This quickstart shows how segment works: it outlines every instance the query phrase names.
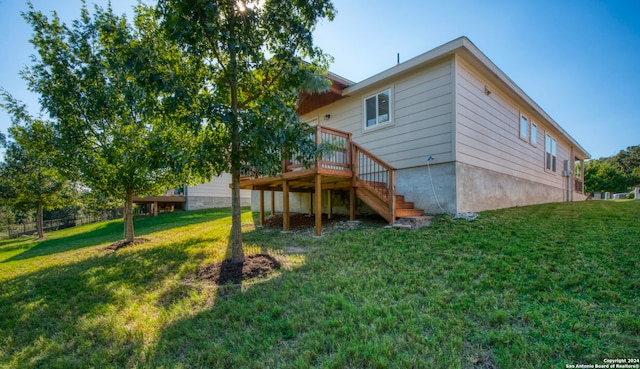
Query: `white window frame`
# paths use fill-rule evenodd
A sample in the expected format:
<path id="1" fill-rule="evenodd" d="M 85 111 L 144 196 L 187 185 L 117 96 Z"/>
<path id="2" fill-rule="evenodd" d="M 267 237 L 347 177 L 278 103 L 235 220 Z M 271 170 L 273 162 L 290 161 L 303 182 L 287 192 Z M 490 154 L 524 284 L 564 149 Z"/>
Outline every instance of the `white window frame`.
<path id="1" fill-rule="evenodd" d="M 545 171 L 557 173 L 557 140 L 552 136 L 548 133 L 545 133 L 545 148 L 544 165 Z"/>
<path id="2" fill-rule="evenodd" d="M 375 130 L 376 129 L 393 125 L 393 111 L 394 107 L 393 100 L 393 87 L 388 87 L 373 94 L 365 97 L 363 100 L 363 126 L 365 131 Z M 378 103 L 378 96 L 387 92 L 389 98 L 388 107 L 388 120 L 380 122 L 379 108 Z M 367 124 L 367 101 L 373 98 L 376 104 L 376 121 L 374 124 L 370 125 Z"/>
<path id="3" fill-rule="evenodd" d="M 529 139 L 529 143 L 533 146 L 537 146 L 537 134 L 538 126 L 535 122 L 531 121 L 530 120 L 529 127 L 529 132 L 530 136 Z"/>
<path id="4" fill-rule="evenodd" d="M 528 142 L 529 140 L 530 125 L 530 121 L 528 117 L 524 114 L 520 114 L 519 125 L 519 137 L 523 140 Z M 523 131 L 524 128 L 524 133 Z"/>

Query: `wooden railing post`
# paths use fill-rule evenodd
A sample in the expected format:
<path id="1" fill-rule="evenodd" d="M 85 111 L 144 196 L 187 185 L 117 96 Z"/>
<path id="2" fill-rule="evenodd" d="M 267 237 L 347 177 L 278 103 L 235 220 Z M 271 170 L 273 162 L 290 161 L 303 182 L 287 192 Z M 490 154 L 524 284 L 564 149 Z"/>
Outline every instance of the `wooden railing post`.
<path id="1" fill-rule="evenodd" d="M 315 140 L 316 148 L 320 146 L 322 142 L 322 127 L 318 123 L 315 128 L 316 128 L 315 133 Z M 315 167 L 320 169 L 320 165 L 319 161 L 322 160 L 322 157 L 315 159 Z"/>
<path id="2" fill-rule="evenodd" d="M 353 142 L 349 139 L 349 145 L 351 158 L 350 159 L 351 163 L 352 177 L 352 183 L 350 189 L 350 220 L 355 220 L 356 195 L 355 192 L 356 185 L 358 173 L 358 155 L 357 148 Z"/>
<path id="3" fill-rule="evenodd" d="M 349 133 L 347 139 L 347 144 L 346 151 L 347 149 L 346 156 L 345 160 L 346 159 L 348 167 L 351 168 L 353 164 L 353 160 L 352 153 L 353 149 L 352 140 L 352 135 L 353 134 Z"/>
<path id="4" fill-rule="evenodd" d="M 350 146 L 351 146 L 351 166 L 353 174 L 352 181 L 353 187 L 355 187 L 359 169 L 358 149 L 356 145 L 352 142 Z"/>

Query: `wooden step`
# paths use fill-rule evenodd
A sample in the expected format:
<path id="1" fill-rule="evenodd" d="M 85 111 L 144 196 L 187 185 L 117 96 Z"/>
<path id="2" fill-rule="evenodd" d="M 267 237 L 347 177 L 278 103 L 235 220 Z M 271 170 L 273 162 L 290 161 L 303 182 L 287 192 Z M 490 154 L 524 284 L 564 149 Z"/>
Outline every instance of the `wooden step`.
<path id="1" fill-rule="evenodd" d="M 412 202 L 400 202 L 396 201 L 395 208 L 398 209 L 413 209 L 414 207 L 414 203 Z"/>
<path id="2" fill-rule="evenodd" d="M 401 203 L 405 202 L 405 200 L 404 195 L 397 195 L 395 197 L 396 199 L 396 203 Z"/>
<path id="3" fill-rule="evenodd" d="M 416 216 L 420 216 L 424 214 L 424 210 L 420 209 L 396 209 L 395 214 L 396 218 L 409 217 Z"/>

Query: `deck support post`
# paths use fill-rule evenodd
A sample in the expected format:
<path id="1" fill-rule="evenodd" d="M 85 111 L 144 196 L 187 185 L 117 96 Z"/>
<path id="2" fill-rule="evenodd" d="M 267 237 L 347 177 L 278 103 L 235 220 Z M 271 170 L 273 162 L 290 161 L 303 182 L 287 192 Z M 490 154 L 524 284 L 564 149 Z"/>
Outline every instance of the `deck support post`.
<path id="1" fill-rule="evenodd" d="M 272 190 L 270 194 L 271 206 L 271 211 L 270 215 L 272 216 L 275 215 L 275 191 Z"/>
<path id="2" fill-rule="evenodd" d="M 154 217 L 158 215 L 158 203 L 157 201 L 153 203 L 153 215 Z"/>
<path id="3" fill-rule="evenodd" d="M 283 231 L 289 231 L 290 227 L 290 223 L 289 200 L 289 185 L 288 181 L 285 180 L 283 183 Z"/>
<path id="4" fill-rule="evenodd" d="M 260 225 L 263 226 L 264 224 L 265 217 L 264 206 L 264 190 L 260 190 Z"/>
<path id="5" fill-rule="evenodd" d="M 322 187 L 322 176 L 317 173 L 315 180 L 316 181 L 315 186 L 315 224 L 316 236 L 322 236 L 322 194 L 321 195 Z"/>
<path id="6" fill-rule="evenodd" d="M 327 199 L 328 203 L 328 219 L 332 219 L 332 198 L 333 191 L 332 190 L 328 190 L 327 196 L 328 195 Z"/>
<path id="7" fill-rule="evenodd" d="M 355 187 L 351 186 L 350 189 L 349 211 L 350 215 L 350 220 L 353 221 L 355 220 L 355 208 L 356 198 L 355 191 Z"/>

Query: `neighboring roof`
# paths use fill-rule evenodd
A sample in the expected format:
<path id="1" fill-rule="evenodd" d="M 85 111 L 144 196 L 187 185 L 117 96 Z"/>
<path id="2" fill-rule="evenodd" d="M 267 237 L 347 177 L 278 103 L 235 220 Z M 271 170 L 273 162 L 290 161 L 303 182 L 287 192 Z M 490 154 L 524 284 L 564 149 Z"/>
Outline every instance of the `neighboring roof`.
<path id="1" fill-rule="evenodd" d="M 342 96 L 348 96 L 384 81 L 412 71 L 443 59 L 457 53 L 468 58 L 474 59 L 492 81 L 500 83 L 513 92 L 513 96 L 528 106 L 550 123 L 557 132 L 565 137 L 576 149 L 582 153 L 585 158 L 590 158 L 590 154 L 554 120 L 532 99 L 519 87 L 465 36 L 458 38 L 393 67 L 355 84 L 342 83 L 349 86 L 342 89 Z M 343 78 L 332 74 L 333 77 L 342 81 L 351 82 Z"/>
<path id="2" fill-rule="evenodd" d="M 332 103 L 345 97 L 342 92 L 347 87 L 354 85 L 354 82 L 351 81 L 337 75 L 329 72 L 327 77 L 332 83 L 330 89 L 324 92 L 310 94 L 305 92 L 300 93 L 300 97 L 297 112 L 297 114 L 301 116 L 321 107 Z"/>

